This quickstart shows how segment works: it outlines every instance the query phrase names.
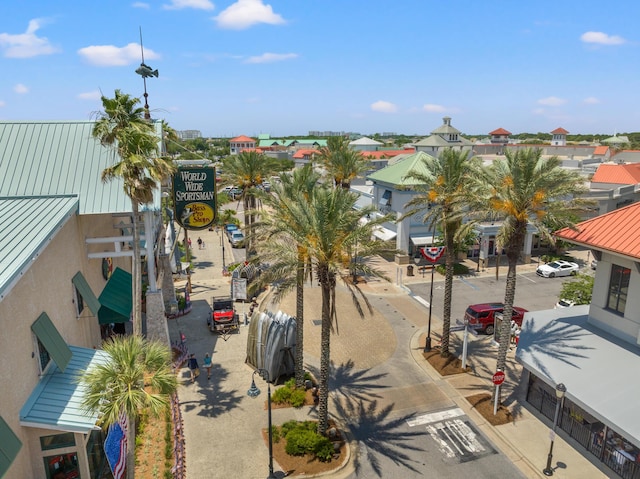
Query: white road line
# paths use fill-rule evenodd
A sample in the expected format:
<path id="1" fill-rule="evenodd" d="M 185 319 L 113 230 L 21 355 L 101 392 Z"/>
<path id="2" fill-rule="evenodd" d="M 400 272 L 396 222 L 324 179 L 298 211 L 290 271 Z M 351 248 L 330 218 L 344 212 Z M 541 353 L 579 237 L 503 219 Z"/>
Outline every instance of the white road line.
<path id="1" fill-rule="evenodd" d="M 421 303 L 422 304 L 427 307 L 429 307 L 429 302 L 422 298 L 422 297 L 415 295 L 414 294 L 414 299 Z"/>
<path id="2" fill-rule="evenodd" d="M 452 408 L 452 409 L 431 413 L 418 416 L 407 421 L 408 427 L 413 427 L 426 424 L 438 422 L 449 419 L 464 415 L 463 409 L 458 408 Z"/>
<path id="3" fill-rule="evenodd" d="M 529 281 L 533 283 L 537 283 L 538 282 L 528 277 L 523 274 L 519 274 L 516 276 L 518 276 Z"/>

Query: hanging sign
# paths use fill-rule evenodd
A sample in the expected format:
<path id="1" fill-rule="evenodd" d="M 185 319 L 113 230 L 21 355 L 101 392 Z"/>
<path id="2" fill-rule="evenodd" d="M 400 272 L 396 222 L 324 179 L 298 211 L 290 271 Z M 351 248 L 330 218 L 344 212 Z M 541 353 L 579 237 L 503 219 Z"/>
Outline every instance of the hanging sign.
<path id="1" fill-rule="evenodd" d="M 436 263 L 444 254 L 446 248 L 443 245 L 438 247 L 424 247 L 420 249 L 422 256 L 426 259 L 432 263 Z"/>
<path id="2" fill-rule="evenodd" d="M 215 167 L 190 167 L 188 168 L 179 168 L 173 177 L 173 190 L 175 217 L 179 225 L 188 230 L 199 230 L 207 228 L 215 222 L 216 212 Z"/>

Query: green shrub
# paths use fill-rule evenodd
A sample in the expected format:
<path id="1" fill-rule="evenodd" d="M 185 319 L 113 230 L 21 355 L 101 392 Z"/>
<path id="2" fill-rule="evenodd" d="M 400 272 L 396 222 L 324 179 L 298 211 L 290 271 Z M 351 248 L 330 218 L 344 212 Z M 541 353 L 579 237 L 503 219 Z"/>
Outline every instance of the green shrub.
<path id="1" fill-rule="evenodd" d="M 287 441 L 285 448 L 285 451 L 290 455 L 298 456 L 313 452 L 318 441 L 318 435 L 314 432 L 303 429 L 294 429 L 288 433 L 286 437 Z"/>
<path id="2" fill-rule="evenodd" d="M 297 428 L 299 424 L 303 424 L 293 420 L 284 423 L 281 427 L 281 433 L 283 437 L 286 437 L 289 432 Z"/>
<path id="3" fill-rule="evenodd" d="M 271 428 L 272 434 L 272 438 L 274 443 L 278 443 L 280 440 L 282 436 L 281 435 L 280 428 L 279 428 L 276 426 L 272 426 Z"/>
<path id="4" fill-rule="evenodd" d="M 324 462 L 327 462 L 331 460 L 334 453 L 334 448 L 332 442 L 328 438 L 318 435 L 318 439 L 313 450 L 315 457 Z"/>
<path id="5" fill-rule="evenodd" d="M 464 275 L 469 274 L 469 268 L 465 265 L 461 263 L 454 263 L 454 275 Z M 436 266 L 436 271 L 440 274 L 445 275 L 446 273 L 446 265 L 442 264 L 440 264 Z"/>
<path id="6" fill-rule="evenodd" d="M 306 394 L 305 390 L 295 388 L 295 379 L 291 379 L 285 383 L 285 385 L 277 389 L 272 395 L 272 401 L 277 404 L 288 404 L 297 408 L 304 405 Z"/>

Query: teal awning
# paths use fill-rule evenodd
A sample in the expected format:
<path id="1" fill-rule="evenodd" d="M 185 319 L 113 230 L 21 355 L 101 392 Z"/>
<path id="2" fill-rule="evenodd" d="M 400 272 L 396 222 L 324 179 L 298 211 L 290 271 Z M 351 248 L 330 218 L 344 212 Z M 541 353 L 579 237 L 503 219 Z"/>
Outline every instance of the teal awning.
<path id="1" fill-rule="evenodd" d="M 0 415 L 0 477 L 3 477 L 8 470 L 13 461 L 18 454 L 22 446 L 20 439 L 17 436 Z"/>
<path id="2" fill-rule="evenodd" d="M 78 379 L 84 372 L 100 365 L 106 364 L 110 359 L 106 351 L 70 346 L 72 357 L 66 371 L 62 372 L 56 367 L 41 378 L 20 410 L 20 422 L 22 426 L 69 432 L 77 432 L 86 434 L 93 430 L 97 429 L 98 413 L 85 410 L 82 405 L 87 391 Z"/>
<path id="3" fill-rule="evenodd" d="M 70 360 L 72 355 L 71 351 L 66 343 L 51 321 L 47 314 L 43 312 L 32 325 L 31 328 L 47 351 L 60 370 L 64 372 Z"/>
<path id="4" fill-rule="evenodd" d="M 132 275 L 120 268 L 116 268 L 109 279 L 98 299 L 100 306 L 98 313 L 99 324 L 121 323 L 129 321 L 132 309 Z"/>
<path id="5" fill-rule="evenodd" d="M 97 318 L 100 307 L 100 303 L 96 297 L 88 283 L 80 271 L 72 278 L 72 282 L 93 314 Z"/>

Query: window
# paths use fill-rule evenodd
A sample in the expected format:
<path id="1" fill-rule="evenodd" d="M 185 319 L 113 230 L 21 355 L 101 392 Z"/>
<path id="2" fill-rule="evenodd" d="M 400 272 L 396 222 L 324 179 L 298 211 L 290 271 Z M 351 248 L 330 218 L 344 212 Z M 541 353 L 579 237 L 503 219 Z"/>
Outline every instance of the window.
<path id="1" fill-rule="evenodd" d="M 612 266 L 609 287 L 609 293 L 606 308 L 620 315 L 624 315 L 626 304 L 630 276 L 631 270 L 618 265 L 613 264 Z"/>
<path id="2" fill-rule="evenodd" d="M 65 433 L 53 435 L 44 436 L 40 437 L 40 441 L 42 450 L 47 450 L 75 446 L 75 438 L 74 433 L 68 432 L 70 433 Z"/>
<path id="3" fill-rule="evenodd" d="M 44 457 L 45 468 L 47 472 L 47 479 L 65 479 L 70 478 L 79 479 L 80 477 L 77 454 L 76 452 L 66 454 L 62 454 L 53 456 Z"/>
<path id="4" fill-rule="evenodd" d="M 76 308 L 77 316 L 79 317 L 84 309 L 84 303 L 82 295 L 78 289 L 78 288 L 74 286 L 76 304 Z"/>
<path id="5" fill-rule="evenodd" d="M 381 206 L 387 206 L 391 205 L 391 201 L 392 193 L 390 190 L 385 190 L 379 202 L 380 207 Z"/>
<path id="6" fill-rule="evenodd" d="M 40 369 L 43 373 L 49 363 L 50 359 L 50 354 L 41 342 L 39 338 L 36 337 L 38 350 L 38 354 Z"/>

